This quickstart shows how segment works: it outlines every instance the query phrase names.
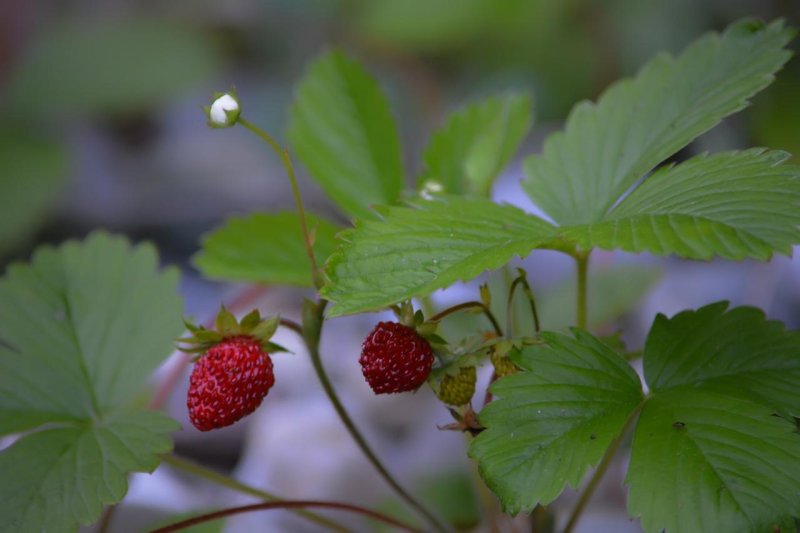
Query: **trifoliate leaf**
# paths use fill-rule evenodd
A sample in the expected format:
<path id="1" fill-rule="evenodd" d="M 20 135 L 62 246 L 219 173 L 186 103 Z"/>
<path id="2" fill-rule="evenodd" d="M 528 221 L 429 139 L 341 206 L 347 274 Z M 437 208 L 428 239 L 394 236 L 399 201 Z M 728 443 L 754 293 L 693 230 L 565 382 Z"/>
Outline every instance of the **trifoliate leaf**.
<path id="1" fill-rule="evenodd" d="M 494 180 L 513 156 L 523 138 L 530 128 L 532 120 L 532 102 L 528 95 L 505 95 L 493 97 L 466 107 L 451 115 L 443 127 L 434 133 L 423 156 L 426 167 L 419 179 L 419 186 L 423 187 L 429 180 L 443 185 L 443 192 L 455 194 L 471 194 L 488 195 Z"/>
<path id="2" fill-rule="evenodd" d="M 709 34 L 694 43 L 676 58 L 664 54 L 657 57 L 644 66 L 635 78 L 620 81 L 604 93 L 596 104 L 583 102 L 573 109 L 563 133 L 554 134 L 546 141 L 542 154 L 530 157 L 524 166 L 528 177 L 523 186 L 531 197 L 555 222 L 565 226 L 600 222 L 625 192 L 648 172 L 704 132 L 714 127 L 725 117 L 740 110 L 748 104 L 748 99 L 770 83 L 774 74 L 791 56 L 784 47 L 793 35 L 780 21 L 767 25 L 751 21 L 742 21 L 731 26 L 722 34 Z"/>
<path id="3" fill-rule="evenodd" d="M 288 135 L 293 148 L 312 176 L 346 214 L 362 217 L 375 217 L 369 208 L 376 204 L 390 204 L 397 201 L 404 185 L 400 143 L 397 128 L 385 97 L 376 82 L 357 62 L 337 51 L 324 54 L 313 62 L 296 89 L 296 98 L 291 113 Z"/>
<path id="4" fill-rule="evenodd" d="M 487 484 L 499 498 L 504 510 L 513 515 L 521 511 L 529 512 L 538 503 L 547 504 L 556 498 L 567 485 L 577 487 L 589 467 L 598 463 L 611 442 L 621 431 L 643 398 L 639 377 L 621 356 L 589 334 L 576 329 L 574 338 L 566 335 L 546 332 L 541 334 L 544 345 L 528 347 L 512 359 L 523 371 L 498 380 L 491 389 L 497 398 L 480 412 L 480 422 L 486 428 L 470 445 L 469 454 L 478 460 L 480 473 Z"/>
<path id="5" fill-rule="evenodd" d="M 344 242 L 331 257 L 326 267 L 328 282 L 321 292 L 324 297 L 334 303 L 329 312 L 333 316 L 379 309 L 448 286 L 457 281 L 473 279 L 484 271 L 498 268 L 515 256 L 526 256 L 532 249 L 552 239 L 555 228 L 546 222 L 509 205 L 498 205 L 488 200 L 447 197 L 436 201 L 417 201 L 410 207 L 390 207 L 382 210 L 383 221 L 364 220 L 357 223 L 356 228 L 342 235 Z"/>
<path id="6" fill-rule="evenodd" d="M 155 455 L 170 450 L 170 440 L 165 434 L 178 426 L 161 415 L 132 410 L 149 375 L 173 351 L 173 340 L 183 329 L 180 318 L 182 305 L 177 292 L 177 270 L 159 273 L 155 250 L 149 245 L 132 246 L 124 239 L 96 232 L 81 243 L 71 241 L 58 248 L 42 247 L 35 254 L 30 264 L 12 264 L 0 282 L 0 435 L 56 424 L 56 428 L 37 430 L 0 453 L 0 468 L 7 483 L 0 483 L 0 515 L 4 518 L 1 531 L 67 531 L 97 519 L 103 506 L 120 500 L 125 492 L 127 472 L 152 470 L 158 463 Z"/>
<path id="7" fill-rule="evenodd" d="M 708 259 L 715 255 L 730 259 L 753 258 L 763 260 L 769 259 L 774 251 L 789 255 L 792 245 L 800 241 L 800 166 L 780 164 L 789 157 L 783 152 L 753 149 L 741 152 L 727 152 L 696 157 L 676 166 L 659 169 L 601 220 L 595 223 L 562 228 L 562 236 L 586 248 L 620 249 L 632 252 L 646 251 L 658 255 L 675 254 L 692 259 Z"/>
<path id="8" fill-rule="evenodd" d="M 311 270 L 297 213 L 285 212 L 274 214 L 259 213 L 237 218 L 232 218 L 204 238 L 202 250 L 194 257 L 194 264 L 207 277 L 229 281 L 271 284 L 280 284 L 313 287 L 313 282 Z M 335 247 L 334 237 L 339 228 L 326 220 L 312 215 L 306 215 L 307 221 L 314 242 L 313 247 L 318 263 L 323 263 Z"/>
<path id="9" fill-rule="evenodd" d="M 630 485 L 629 512 L 641 518 L 645 531 L 768 531 L 788 517 L 795 516 L 800 508 L 800 433 L 793 417 L 800 413 L 800 334 L 786 331 L 780 323 L 766 320 L 757 308 L 738 308 L 725 312 L 727 304 L 718 303 L 693 311 L 680 313 L 670 319 L 660 315 L 653 325 L 644 349 L 644 374 L 652 392 L 643 409 L 634 436 L 632 456 L 626 482 Z"/>

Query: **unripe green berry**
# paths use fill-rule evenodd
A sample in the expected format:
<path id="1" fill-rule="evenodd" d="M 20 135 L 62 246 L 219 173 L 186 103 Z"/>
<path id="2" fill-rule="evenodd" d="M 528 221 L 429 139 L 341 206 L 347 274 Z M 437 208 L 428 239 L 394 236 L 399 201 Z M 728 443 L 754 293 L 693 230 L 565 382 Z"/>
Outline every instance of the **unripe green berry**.
<path id="1" fill-rule="evenodd" d="M 437 394 L 440 400 L 449 405 L 458 406 L 466 404 L 470 401 L 475 391 L 477 374 L 474 366 L 460 368 L 458 374 L 454 375 L 445 375 L 440 384 Z"/>

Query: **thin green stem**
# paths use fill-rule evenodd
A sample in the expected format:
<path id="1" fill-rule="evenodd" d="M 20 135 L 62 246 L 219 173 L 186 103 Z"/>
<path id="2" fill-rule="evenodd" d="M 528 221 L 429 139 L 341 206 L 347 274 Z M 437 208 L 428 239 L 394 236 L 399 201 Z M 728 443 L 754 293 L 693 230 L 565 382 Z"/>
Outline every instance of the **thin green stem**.
<path id="1" fill-rule="evenodd" d="M 472 309 L 480 309 L 491 323 L 498 337 L 503 337 L 503 332 L 496 318 L 492 312 L 483 302 L 477 301 L 468 301 L 448 308 L 440 312 L 429 319 L 431 322 L 436 322 L 449 315 L 463 310 Z"/>
<path id="2" fill-rule="evenodd" d="M 312 272 L 313 279 L 315 287 L 319 289 L 322 285 L 322 280 L 313 250 L 313 242 L 309 232 L 304 208 L 293 165 L 288 150 L 280 145 L 274 138 L 257 126 L 240 116 L 237 122 L 265 141 L 279 156 L 285 169 L 291 185 L 297 209 L 304 241 Z"/>
<path id="3" fill-rule="evenodd" d="M 524 270 L 518 268 L 519 276 L 511 283 L 507 300 L 506 317 L 507 326 L 505 331 L 510 332 L 512 328 L 512 306 L 516 288 L 521 285 L 530 305 L 533 319 L 535 332 L 538 334 L 541 330 L 539 318 L 534 296 L 531 288 L 527 280 L 526 274 Z"/>
<path id="4" fill-rule="evenodd" d="M 573 510 L 565 527 L 564 533 L 571 533 L 581 515 L 585 509 L 595 490 L 608 469 L 617 450 L 624 440 L 642 408 L 645 402 L 644 398 L 629 416 L 620 432 L 610 445 L 587 485 L 583 490 L 580 498 Z"/>
<path id="5" fill-rule="evenodd" d="M 281 318 L 279 323 L 280 325 L 292 330 L 298 334 L 299 336 L 303 337 L 304 335 L 303 329 L 301 325 L 289 319 Z"/>
<path id="6" fill-rule="evenodd" d="M 587 280 L 589 253 L 587 252 L 582 254 L 576 255 L 577 269 L 577 305 L 576 326 L 582 329 L 586 329 L 588 320 L 587 317 Z"/>
<path id="7" fill-rule="evenodd" d="M 414 498 L 410 493 L 405 490 L 386 468 L 368 444 L 340 400 L 330 381 L 322 363 L 319 348 L 324 309 L 327 304 L 326 300 L 322 300 L 314 306 L 313 315 L 305 314 L 304 321 L 304 337 L 311 359 L 314 370 L 326 394 L 342 422 L 359 448 L 375 469 L 401 498 L 428 520 L 437 531 L 443 532 L 447 530 L 434 514 Z M 315 320 L 315 324 L 306 324 L 305 321 Z"/>
<path id="8" fill-rule="evenodd" d="M 418 529 L 378 512 L 351 504 L 337 502 L 317 501 L 279 501 L 235 507 L 209 513 L 178 522 L 173 524 L 153 531 L 152 533 L 170 533 L 182 530 L 200 524 L 216 520 L 224 517 L 242 513 L 275 509 L 293 509 L 313 507 L 352 512 L 380 521 L 404 531 L 419 533 Z"/>
<path id="9" fill-rule="evenodd" d="M 235 479 L 174 455 L 165 455 L 161 457 L 163 463 L 168 464 L 173 467 L 202 478 L 235 491 L 253 496 L 257 498 L 271 502 L 283 501 L 278 496 L 243 483 Z M 334 521 L 311 512 L 299 509 L 296 513 L 311 521 L 335 531 L 349 531 L 349 529 Z"/>

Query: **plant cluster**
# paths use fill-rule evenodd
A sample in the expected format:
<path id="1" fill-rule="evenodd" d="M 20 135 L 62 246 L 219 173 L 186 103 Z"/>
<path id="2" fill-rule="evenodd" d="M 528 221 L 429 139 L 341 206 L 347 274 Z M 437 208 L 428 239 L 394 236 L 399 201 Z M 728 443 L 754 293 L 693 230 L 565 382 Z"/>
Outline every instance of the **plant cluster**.
<path id="1" fill-rule="evenodd" d="M 298 86 L 287 133 L 292 152 L 248 120 L 235 93 L 218 94 L 208 111 L 212 127 L 243 126 L 265 141 L 282 158 L 298 212 L 260 213 L 230 220 L 206 237 L 194 263 L 210 279 L 316 288 L 316 298 L 304 300 L 301 322 L 249 313 L 239 321 L 223 307 L 212 329 L 190 324 L 182 348 L 197 352 L 187 402 L 192 423 L 202 431 L 230 425 L 258 408 L 274 382 L 271 356 L 282 349 L 268 340 L 279 326 L 301 335 L 322 386 L 361 450 L 402 500 L 419 513 L 423 525 L 405 523 L 346 502 L 287 501 L 218 476 L 168 454 L 175 422 L 137 402 L 141 387 L 183 329 L 175 269 L 158 270 L 154 249 L 102 233 L 37 252 L 29 264 L 12 265 L 0 283 L 0 434 L 27 433 L 0 454 L 0 489 L 0 531 L 66 530 L 98 520 L 104 507 L 124 498 L 128 472 L 152 471 L 162 461 L 263 498 L 265 503 L 224 510 L 164 528 L 168 532 L 209 519 L 257 509 L 331 508 L 359 513 L 402 529 L 447 531 L 453 527 L 403 488 L 382 464 L 344 408 L 321 362 L 319 337 L 328 317 L 392 309 L 398 319 L 379 322 L 364 340 L 360 360 L 365 379 L 376 394 L 408 392 L 429 385 L 455 418 L 449 427 L 471 435 L 467 454 L 477 462 L 481 477 L 507 514 L 530 513 L 541 532 L 561 523 L 548 506 L 569 486 L 577 488 L 595 466 L 562 530 L 571 531 L 616 452 L 631 434 L 628 511 L 648 531 L 796 531 L 800 510 L 800 336 L 751 307 L 730 308 L 724 301 L 654 319 L 642 352 L 628 352 L 617 338 L 599 337 L 588 331 L 589 261 L 594 248 L 695 259 L 766 260 L 800 242 L 800 167 L 787 162 L 788 154 L 762 148 L 699 155 L 673 165 L 664 161 L 747 103 L 791 57 L 786 47 L 793 34 L 779 21 L 768 24 L 747 20 L 699 39 L 678 56 L 658 55 L 634 77 L 614 84 L 595 102 L 578 103 L 561 132 L 550 135 L 540 153 L 525 158 L 523 188 L 547 219 L 490 199 L 493 181 L 512 158 L 532 124 L 532 102 L 526 95 L 500 94 L 454 112 L 430 138 L 414 191 L 406 190 L 399 137 L 387 100 L 377 83 L 358 62 L 336 50 L 313 61 Z M 571 331 L 547 331 L 540 327 L 535 294 L 523 270 L 512 276 L 508 263 L 537 249 L 557 250 L 575 259 L 577 313 Z M 291 155 L 295 154 L 342 212 L 356 221 L 349 230 L 304 210 Z M 443 310 L 431 310 L 430 294 L 497 268 L 509 271 L 502 296 L 482 285 L 473 299 Z M 452 314 L 483 314 L 485 325 L 454 341 L 440 329 Z M 492 382 L 484 392 L 476 386 L 478 366 L 493 366 Z M 333 520 L 302 509 L 300 515 L 330 529 L 347 529 Z M 640 358 L 642 378 L 629 361 Z M 505 308 L 505 328 L 495 315 Z"/>

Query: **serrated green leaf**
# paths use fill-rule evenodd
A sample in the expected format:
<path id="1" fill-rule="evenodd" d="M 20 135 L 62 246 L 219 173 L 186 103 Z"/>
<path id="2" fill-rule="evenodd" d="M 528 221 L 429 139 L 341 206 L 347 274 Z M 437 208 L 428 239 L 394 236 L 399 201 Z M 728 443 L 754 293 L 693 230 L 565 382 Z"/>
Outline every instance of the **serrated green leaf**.
<path id="1" fill-rule="evenodd" d="M 562 236 L 586 248 L 596 247 L 637 252 L 647 251 L 657 255 L 675 254 L 692 259 L 708 259 L 715 255 L 730 259 L 753 258 L 763 260 L 769 259 L 774 251 L 790 255 L 792 246 L 800 241 L 800 167 L 780 164 L 789 157 L 783 152 L 752 149 L 747 151 L 698 156 L 676 166 L 659 169 L 598 223 L 562 228 Z"/>
<path id="2" fill-rule="evenodd" d="M 528 178 L 523 184 L 529 195 L 549 216 L 561 225 L 573 225 L 599 222 L 630 187 L 657 165 L 702 133 L 717 125 L 724 117 L 746 107 L 749 98 L 771 82 L 774 74 L 791 56 L 784 47 L 793 35 L 780 20 L 766 26 L 748 20 L 731 25 L 723 34 L 709 34 L 697 41 L 676 58 L 662 54 L 646 64 L 635 78 L 620 81 L 604 93 L 596 104 L 585 102 L 573 108 L 564 132 L 553 135 L 546 141 L 542 154 L 528 159 L 524 165 Z"/>
<path id="3" fill-rule="evenodd" d="M 647 401 L 635 431 L 632 454 L 626 481 L 630 486 L 628 508 L 631 516 L 641 516 L 642 527 L 648 532 L 675 531 L 774 531 L 772 526 L 797 513 L 800 505 L 800 437 L 794 424 L 775 416 L 768 406 L 735 396 L 720 394 L 702 387 L 683 386 L 660 393 Z"/>
<path id="4" fill-rule="evenodd" d="M 629 511 L 640 518 L 646 531 L 765 531 L 786 518 L 797 514 L 800 504 L 800 436 L 792 415 L 800 411 L 800 334 L 786 331 L 781 323 L 766 320 L 762 312 L 753 308 L 737 308 L 727 312 L 724 301 L 668 318 L 660 315 L 653 325 L 644 349 L 644 374 L 652 392 L 643 410 L 635 432 L 627 481 L 630 486 Z"/>
<path id="5" fill-rule="evenodd" d="M 354 60 L 337 51 L 325 53 L 313 62 L 296 89 L 296 98 L 291 110 L 288 137 L 297 155 L 312 176 L 345 213 L 354 216 L 375 218 L 370 207 L 376 204 L 390 204 L 396 202 L 404 186 L 400 144 L 397 128 L 385 97 L 374 79 Z"/>
<path id="6" fill-rule="evenodd" d="M 98 19 L 92 22 L 76 20 L 61 22 L 40 35 L 11 76 L 8 88 L 11 111 L 37 114 L 119 112 L 156 103 L 161 103 L 209 77 L 217 69 L 219 52 L 205 36 L 188 27 L 155 18 L 118 17 L 113 19 Z"/>
<path id="7" fill-rule="evenodd" d="M 183 330 L 180 318 L 182 304 L 177 292 L 178 271 L 171 269 L 159 274 L 155 250 L 149 245 L 130 246 L 124 239 L 96 232 L 83 243 L 71 241 L 56 249 L 44 247 L 36 252 L 30 265 L 11 265 L 0 285 L 0 435 L 33 427 L 41 416 L 52 416 L 52 421 L 93 418 L 132 399 L 152 372 L 173 350 L 173 341 Z"/>
<path id="8" fill-rule="evenodd" d="M 445 193 L 488 195 L 495 178 L 508 163 L 518 148 L 520 143 L 530 128 L 532 121 L 532 102 L 528 95 L 509 94 L 490 98 L 468 106 L 449 116 L 445 125 L 434 133 L 422 158 L 426 166 L 418 181 L 420 187 L 430 180 L 441 184 Z"/>
<path id="9" fill-rule="evenodd" d="M 720 302 L 692 311 L 682 312 L 669 319 L 660 314 L 655 320 L 645 344 L 644 376 L 651 389 L 656 392 L 684 385 L 701 385 L 705 389 L 737 395 L 745 395 L 752 400 L 764 403 L 789 417 L 800 417 L 800 334 L 786 330 L 782 322 L 766 320 L 762 310 L 750 307 L 737 307 L 726 312 L 727 302 Z"/>
<path id="10" fill-rule="evenodd" d="M 643 399 L 640 382 L 636 374 L 621 356 L 589 334 L 575 329 L 574 337 L 546 332 L 540 334 L 546 345 L 526 347 L 513 361 L 524 371 L 498 380 L 490 389 L 498 398 L 480 412 L 480 422 L 486 428 L 470 445 L 469 454 L 478 460 L 482 477 L 499 498 L 505 511 L 513 515 L 521 511 L 530 511 L 539 503 L 546 504 L 555 499 L 567 484 L 576 487 L 590 466 L 597 464 L 611 442 L 620 432 Z"/>
<path id="11" fill-rule="evenodd" d="M 56 201 L 63 185 L 63 179 L 67 172 L 67 158 L 61 146 L 31 137 L 21 131 L 0 131 L 0 253 L 11 249 L 31 236 L 32 232 L 41 224 Z"/>
<path id="12" fill-rule="evenodd" d="M 513 206 L 496 204 L 486 199 L 446 197 L 435 201 L 416 201 L 409 207 L 390 207 L 382 210 L 383 221 L 364 220 L 357 223 L 356 228 L 342 235 L 344 242 L 328 261 L 326 272 L 329 279 L 321 294 L 333 303 L 328 315 L 333 316 L 379 309 L 413 297 L 425 295 L 458 281 L 472 279 L 486 270 L 498 268 L 515 256 L 525 256 L 534 248 L 553 238 L 555 228 L 546 222 Z"/>
<path id="13" fill-rule="evenodd" d="M 172 351 L 173 339 L 182 331 L 180 298 L 177 293 L 177 271 L 172 269 L 159 273 L 156 253 L 151 245 L 131 246 L 125 239 L 95 232 L 82 243 L 70 241 L 57 248 L 43 247 L 36 251 L 30 264 L 12 264 L 0 282 L 0 435 L 56 424 L 57 428 L 37 431 L 0 453 L 0 470 L 10 482 L 0 484 L 0 516 L 4 517 L 1 531 L 68 531 L 98 518 L 103 505 L 118 501 L 125 493 L 127 472 L 152 470 L 159 463 L 155 455 L 170 450 L 170 441 L 164 434 L 177 428 L 174 422 L 159 414 L 131 411 L 148 376 Z"/>
<path id="14" fill-rule="evenodd" d="M 228 219 L 224 225 L 204 237 L 201 251 L 193 259 L 195 266 L 207 277 L 229 281 L 313 287 L 311 270 L 297 214 L 290 212 L 274 214 L 259 213 L 237 218 Z M 340 230 L 337 226 L 319 217 L 307 214 L 307 222 L 314 237 L 313 249 L 318 262 L 323 263 L 335 248 L 334 236 Z"/>
<path id="15" fill-rule="evenodd" d="M 152 472 L 159 463 L 157 454 L 169 452 L 173 446 L 168 434 L 178 428 L 178 424 L 165 416 L 151 412 L 130 412 L 114 417 L 104 422 L 40 431 L 21 439 L 0 454 L 0 468 L 4 480 L 0 485 L 1 532 L 37 531 L 60 532 L 75 531 L 79 524 L 90 524 L 101 514 L 103 506 L 120 501 L 127 491 L 127 475 L 131 472 Z"/>

